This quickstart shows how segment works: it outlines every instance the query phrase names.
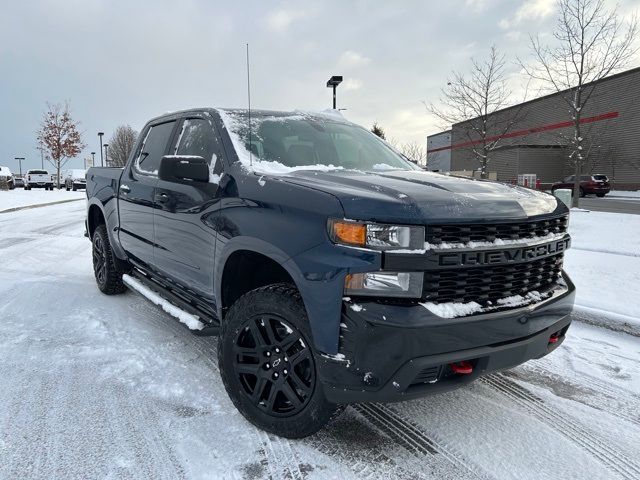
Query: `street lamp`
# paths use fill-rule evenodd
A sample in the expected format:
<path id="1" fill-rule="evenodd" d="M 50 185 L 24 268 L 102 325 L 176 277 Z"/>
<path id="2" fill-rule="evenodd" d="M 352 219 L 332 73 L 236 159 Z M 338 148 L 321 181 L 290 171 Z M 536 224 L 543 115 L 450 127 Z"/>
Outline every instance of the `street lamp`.
<path id="1" fill-rule="evenodd" d="M 92 158 L 92 166 L 95 166 L 95 152 L 91 152 Z"/>
<path id="2" fill-rule="evenodd" d="M 326 86 L 328 87 L 332 87 L 333 91 L 333 108 L 335 111 L 336 107 L 336 87 L 342 82 L 343 78 L 342 76 L 332 76 L 327 82 Z"/>
<path id="3" fill-rule="evenodd" d="M 104 155 L 105 161 L 108 165 L 108 146 L 109 146 L 106 142 L 104 145 Z"/>
<path id="4" fill-rule="evenodd" d="M 98 135 L 100 139 L 100 146 L 101 162 L 101 166 L 104 166 L 103 158 L 103 154 L 102 149 L 103 149 L 102 138 L 104 134 L 104 132 L 98 132 Z"/>
<path id="5" fill-rule="evenodd" d="M 23 157 L 14 157 L 14 159 L 19 161 L 19 165 L 20 177 L 22 177 L 22 175 L 21 162 L 26 159 Z"/>

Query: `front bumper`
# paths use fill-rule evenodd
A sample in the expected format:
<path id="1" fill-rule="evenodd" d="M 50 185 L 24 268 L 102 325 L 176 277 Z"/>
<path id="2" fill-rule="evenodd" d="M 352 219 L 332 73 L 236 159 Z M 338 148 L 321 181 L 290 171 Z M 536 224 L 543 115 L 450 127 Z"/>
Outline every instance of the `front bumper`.
<path id="1" fill-rule="evenodd" d="M 336 356 L 318 355 L 320 378 L 327 398 L 336 403 L 375 402 L 402 401 L 460 387 L 485 373 L 513 367 L 533 358 L 539 358 L 551 352 L 561 344 L 571 321 L 570 314 L 574 304 L 575 287 L 565 273 L 565 286 L 557 289 L 551 297 L 538 303 L 520 308 L 451 319 L 445 319 L 431 313 L 420 305 L 387 304 L 375 301 L 356 300 L 361 310 L 348 303 L 344 303 L 341 326 L 340 354 Z M 473 373 L 464 375 L 456 374 L 451 370 L 450 364 L 467 360 L 473 367 Z M 555 343 L 549 343 L 552 334 L 558 339 Z"/>

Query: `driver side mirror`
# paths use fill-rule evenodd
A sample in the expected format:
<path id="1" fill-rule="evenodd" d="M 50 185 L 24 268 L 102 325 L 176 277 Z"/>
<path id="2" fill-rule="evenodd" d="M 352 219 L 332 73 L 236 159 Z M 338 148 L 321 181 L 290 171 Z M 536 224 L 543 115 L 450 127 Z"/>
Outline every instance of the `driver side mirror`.
<path id="1" fill-rule="evenodd" d="M 209 178 L 209 167 L 207 162 L 203 157 L 194 156 L 167 155 L 162 157 L 159 168 L 158 175 L 159 179 L 166 181 L 177 183 L 202 182 L 208 182 Z"/>

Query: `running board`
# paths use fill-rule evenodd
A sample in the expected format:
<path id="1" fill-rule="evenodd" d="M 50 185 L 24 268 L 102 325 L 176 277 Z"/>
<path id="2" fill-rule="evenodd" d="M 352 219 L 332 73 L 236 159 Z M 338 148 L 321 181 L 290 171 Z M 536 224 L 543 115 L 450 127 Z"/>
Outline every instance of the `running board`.
<path id="1" fill-rule="evenodd" d="M 155 304 L 187 326 L 195 335 L 202 336 L 212 336 L 219 335 L 220 331 L 220 326 L 219 322 L 216 318 L 209 315 L 166 288 L 144 273 L 134 268 L 129 275 L 123 275 L 123 281 L 130 289 L 134 290 Z"/>

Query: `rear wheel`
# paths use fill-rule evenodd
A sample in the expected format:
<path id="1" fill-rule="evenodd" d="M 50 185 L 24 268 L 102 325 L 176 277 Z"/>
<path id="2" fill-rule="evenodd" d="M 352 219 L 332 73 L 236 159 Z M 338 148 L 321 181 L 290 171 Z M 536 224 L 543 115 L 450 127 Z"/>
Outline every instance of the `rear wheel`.
<path id="1" fill-rule="evenodd" d="M 581 187 L 580 186 L 579 192 L 579 196 L 581 197 L 585 197 L 586 195 L 586 194 L 583 188 Z"/>
<path id="2" fill-rule="evenodd" d="M 222 379 L 228 394 L 236 407 L 250 422 L 267 431 L 287 438 L 301 438 L 317 432 L 342 410 L 340 406 L 327 401 L 318 378 L 315 357 L 311 342 L 311 334 L 305 309 L 297 289 L 290 284 L 276 284 L 254 290 L 241 297 L 230 309 L 223 323 L 218 349 L 218 360 Z"/>
<path id="3" fill-rule="evenodd" d="M 117 271 L 113 254 L 105 225 L 101 223 L 95 230 L 92 239 L 92 252 L 94 273 L 97 284 L 100 291 L 108 295 L 123 293 L 127 288 L 122 279 L 122 274 Z"/>
<path id="4" fill-rule="evenodd" d="M 605 194 L 603 193 L 597 193 L 596 195 L 601 198 L 605 196 Z"/>

